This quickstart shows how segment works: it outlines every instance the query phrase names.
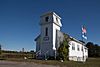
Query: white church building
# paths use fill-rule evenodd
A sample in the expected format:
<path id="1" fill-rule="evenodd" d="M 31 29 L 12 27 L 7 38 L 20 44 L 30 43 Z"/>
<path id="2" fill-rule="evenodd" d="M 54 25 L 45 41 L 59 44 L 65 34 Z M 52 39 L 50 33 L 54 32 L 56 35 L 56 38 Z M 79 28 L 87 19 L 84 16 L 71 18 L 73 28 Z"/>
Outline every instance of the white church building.
<path id="1" fill-rule="evenodd" d="M 40 33 L 35 40 L 36 42 L 36 54 L 37 58 L 42 57 L 40 58 L 45 58 L 45 56 L 49 56 L 47 57 L 51 56 L 53 57 L 57 56 L 57 49 L 59 48 L 61 41 L 62 43 L 65 37 L 64 35 L 70 39 L 69 44 L 69 55 L 68 53 L 69 60 L 76 61 L 86 61 L 86 60 L 88 57 L 88 51 L 87 47 L 84 46 L 85 44 L 76 39 L 72 37 L 67 34 L 64 34 L 64 33 L 60 31 L 62 26 L 61 20 L 61 16 L 60 18 L 55 12 L 47 12 L 40 16 L 40 27 L 41 25 Z"/>

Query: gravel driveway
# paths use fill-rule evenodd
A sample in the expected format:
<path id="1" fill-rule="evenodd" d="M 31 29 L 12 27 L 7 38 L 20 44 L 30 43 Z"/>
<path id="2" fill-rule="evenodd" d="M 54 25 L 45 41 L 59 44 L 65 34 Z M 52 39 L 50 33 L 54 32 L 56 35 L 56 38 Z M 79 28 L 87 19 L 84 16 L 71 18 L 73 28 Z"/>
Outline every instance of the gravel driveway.
<path id="1" fill-rule="evenodd" d="M 33 63 L 25 62 L 18 62 L 6 61 L 0 61 L 0 67 L 60 67 L 58 66 L 46 65 L 38 64 L 31 62 Z"/>

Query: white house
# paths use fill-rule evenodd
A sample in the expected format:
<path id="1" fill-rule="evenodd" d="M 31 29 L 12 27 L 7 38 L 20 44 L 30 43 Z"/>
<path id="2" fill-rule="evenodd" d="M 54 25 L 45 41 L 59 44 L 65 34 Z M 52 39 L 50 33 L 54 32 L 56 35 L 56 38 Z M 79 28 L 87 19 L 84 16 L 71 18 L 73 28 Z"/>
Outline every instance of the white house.
<path id="1" fill-rule="evenodd" d="M 45 58 L 45 56 L 50 56 L 55 57 L 57 55 L 57 51 L 56 51 L 60 45 L 60 42 L 64 42 L 63 41 L 65 37 L 64 36 L 65 34 L 60 31 L 60 29 L 62 26 L 61 22 L 61 18 L 54 12 L 50 12 L 46 13 L 40 16 L 40 21 L 41 31 L 37 38 L 35 39 L 36 43 L 36 51 L 37 59 L 40 55 L 41 58 Z M 85 44 L 81 42 L 70 36 L 66 34 L 66 36 L 70 38 L 69 45 L 69 60 L 78 61 L 85 61 L 88 56 L 88 49 L 83 45 Z"/>

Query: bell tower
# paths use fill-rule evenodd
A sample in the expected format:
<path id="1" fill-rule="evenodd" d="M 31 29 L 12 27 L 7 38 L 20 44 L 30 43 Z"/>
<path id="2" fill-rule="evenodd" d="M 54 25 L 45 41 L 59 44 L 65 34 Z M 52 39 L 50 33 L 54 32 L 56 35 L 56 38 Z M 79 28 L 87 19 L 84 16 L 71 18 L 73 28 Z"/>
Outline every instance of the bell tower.
<path id="1" fill-rule="evenodd" d="M 54 50 L 56 50 L 56 46 L 55 48 L 56 42 L 56 30 L 59 30 L 60 31 L 61 26 L 62 28 L 61 19 L 55 12 L 54 12 L 50 12 L 46 13 L 40 16 L 40 20 L 41 32 L 41 51 L 43 56 L 46 52 L 47 53 L 51 56 L 54 56 Z"/>

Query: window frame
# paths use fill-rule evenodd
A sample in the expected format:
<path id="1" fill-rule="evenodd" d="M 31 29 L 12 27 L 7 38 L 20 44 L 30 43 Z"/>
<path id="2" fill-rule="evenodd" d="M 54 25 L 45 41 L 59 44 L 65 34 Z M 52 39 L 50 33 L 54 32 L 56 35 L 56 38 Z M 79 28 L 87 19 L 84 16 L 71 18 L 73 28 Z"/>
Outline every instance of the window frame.
<path id="1" fill-rule="evenodd" d="M 75 50 L 75 43 L 72 43 L 72 50 Z"/>
<path id="2" fill-rule="evenodd" d="M 46 27 L 45 30 L 45 36 L 48 36 L 48 27 Z"/>
<path id="3" fill-rule="evenodd" d="M 45 16 L 45 21 L 48 22 L 49 20 L 49 16 L 47 16 L 46 18 Z"/>
<path id="4" fill-rule="evenodd" d="M 77 45 L 77 51 L 80 51 L 80 47 L 81 46 Z"/>

